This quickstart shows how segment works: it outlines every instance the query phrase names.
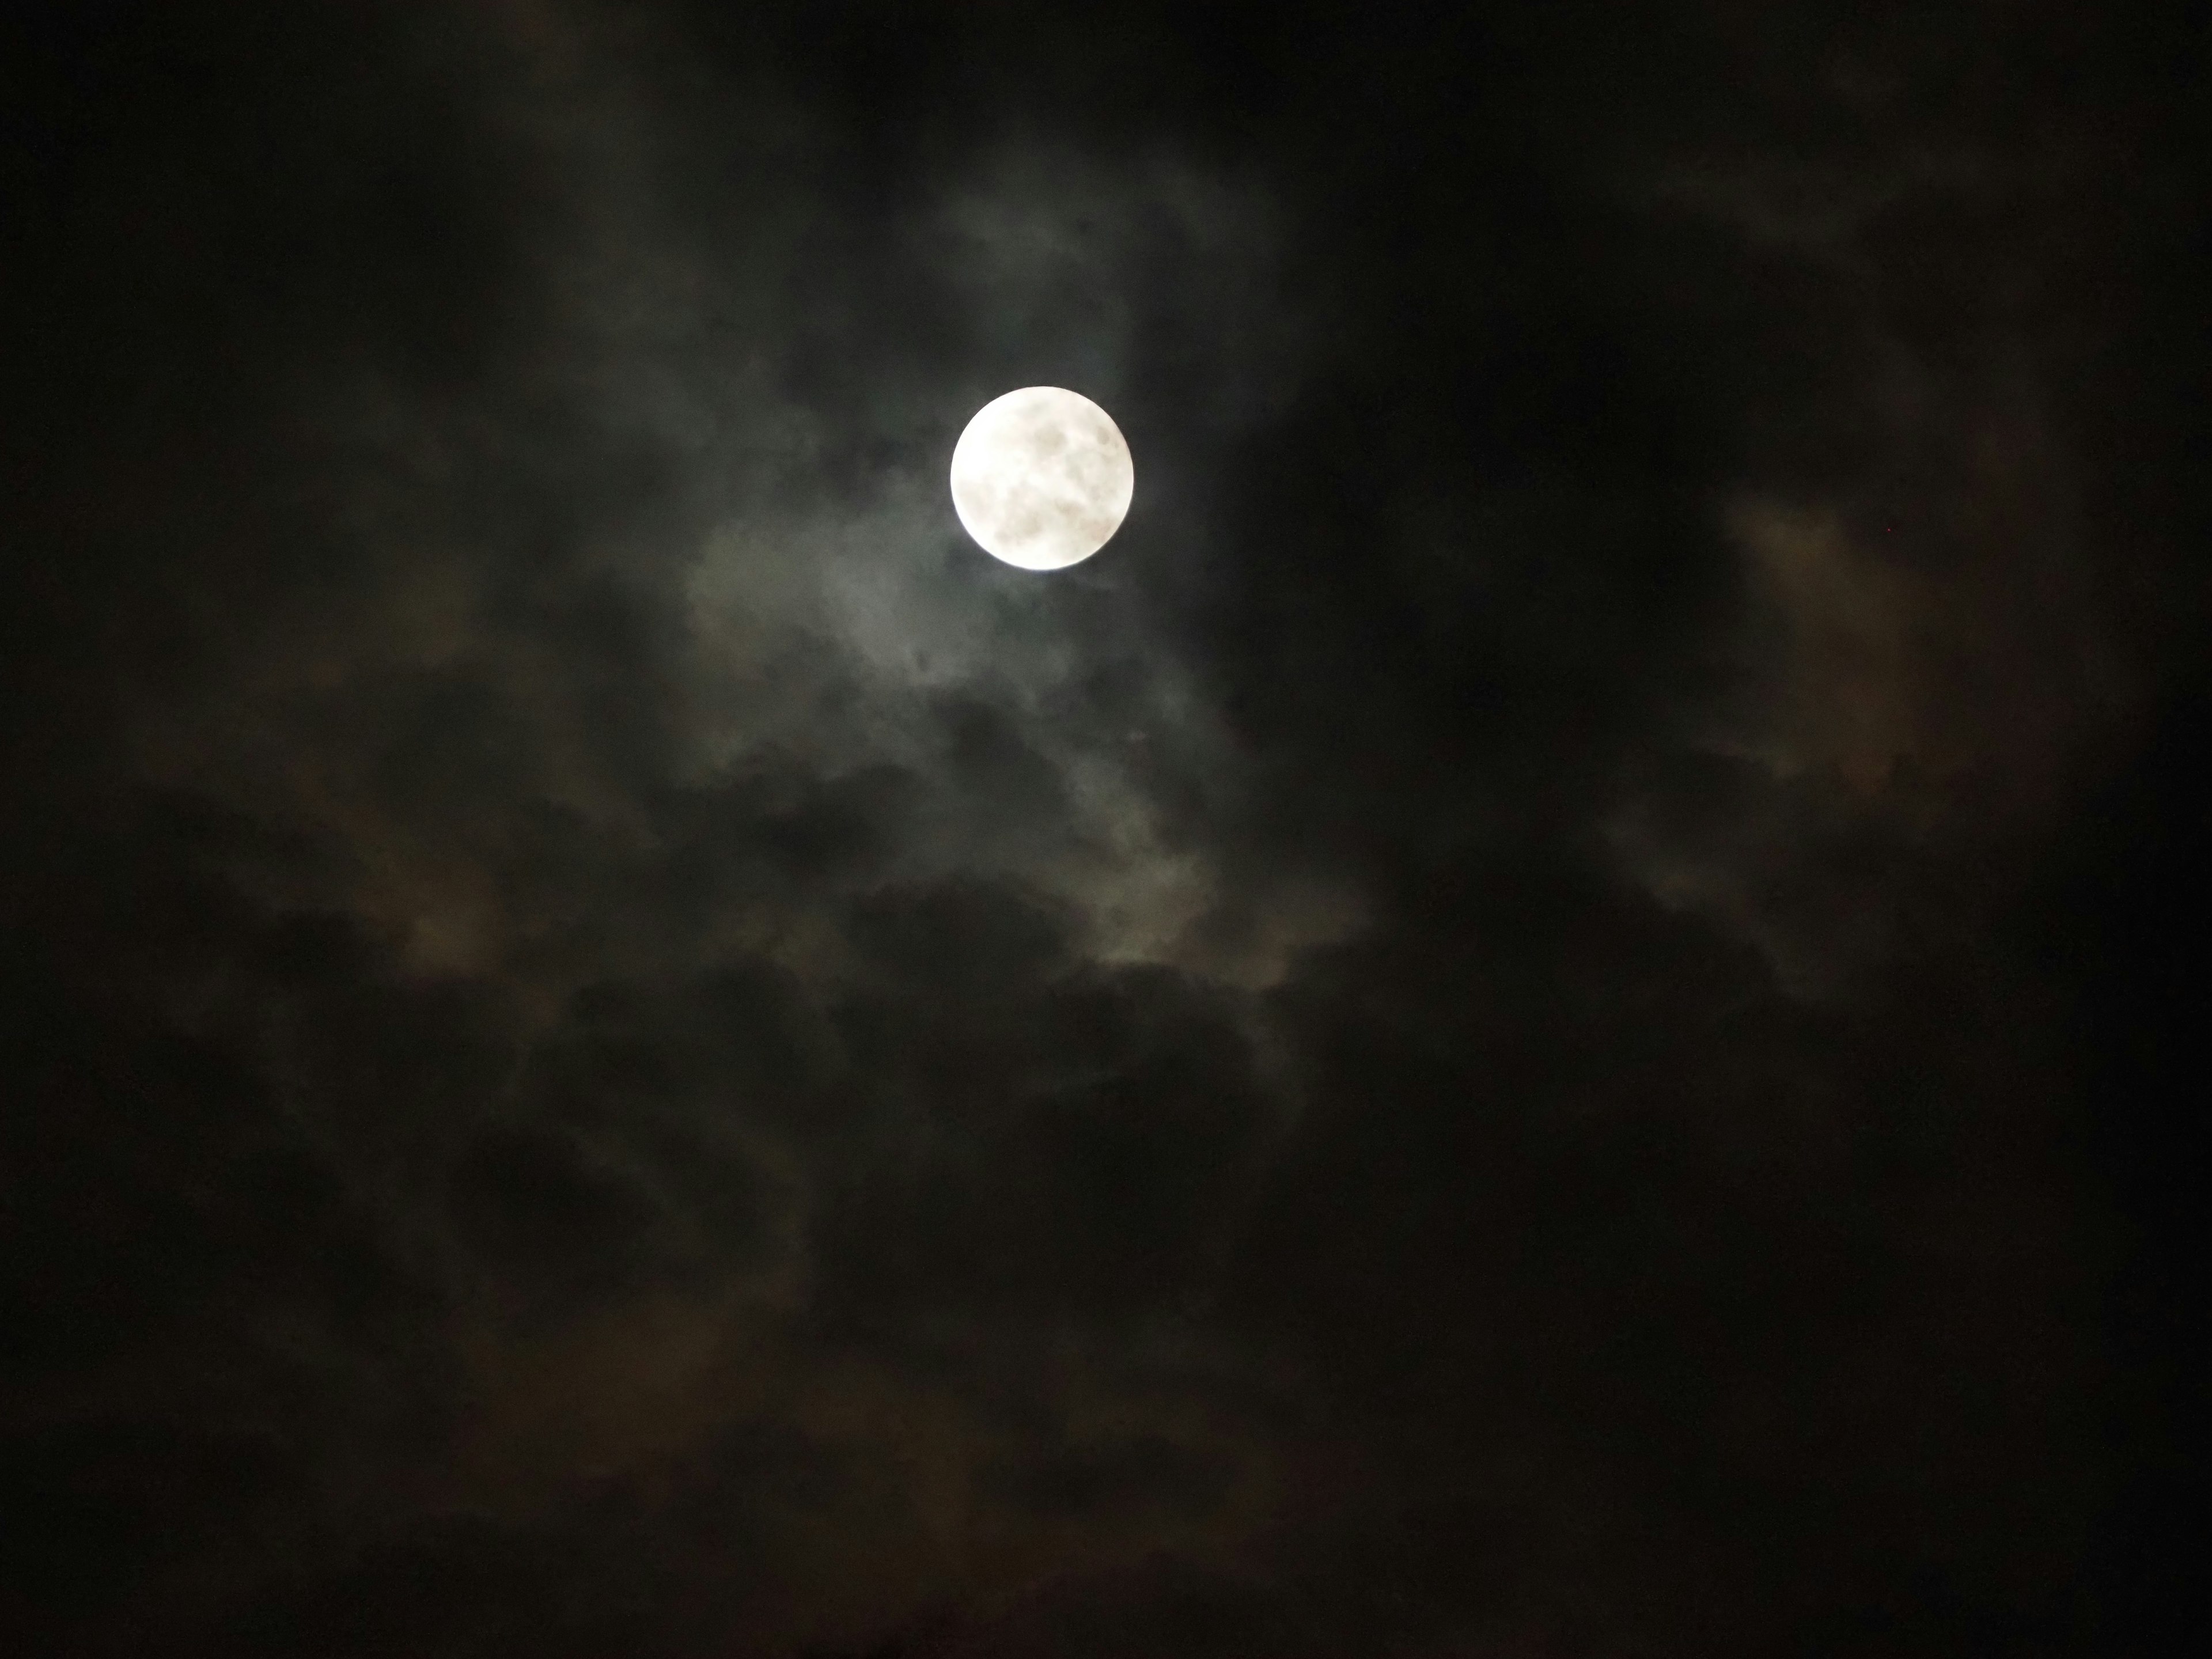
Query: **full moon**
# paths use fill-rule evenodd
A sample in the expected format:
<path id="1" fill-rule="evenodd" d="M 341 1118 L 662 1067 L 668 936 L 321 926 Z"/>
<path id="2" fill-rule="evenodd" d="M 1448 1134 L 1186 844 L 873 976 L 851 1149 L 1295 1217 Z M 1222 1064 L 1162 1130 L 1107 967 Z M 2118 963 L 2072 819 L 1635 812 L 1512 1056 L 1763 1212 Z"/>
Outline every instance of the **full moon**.
<path id="1" fill-rule="evenodd" d="M 1103 409 L 1075 392 L 1051 386 L 1030 386 L 1009 392 L 984 405 L 969 422 L 953 451 L 950 483 L 956 512 L 967 532 L 986 551 L 1008 564 L 1031 570 L 1060 569 L 1091 556 L 1114 535 L 1127 513 L 1133 494 L 1133 464 L 1126 440 Z"/>

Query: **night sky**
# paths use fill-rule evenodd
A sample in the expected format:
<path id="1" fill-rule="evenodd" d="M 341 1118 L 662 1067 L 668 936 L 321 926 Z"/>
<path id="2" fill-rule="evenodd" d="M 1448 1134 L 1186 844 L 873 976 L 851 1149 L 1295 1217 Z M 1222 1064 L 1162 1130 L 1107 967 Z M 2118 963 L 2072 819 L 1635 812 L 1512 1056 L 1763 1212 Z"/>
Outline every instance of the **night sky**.
<path id="1" fill-rule="evenodd" d="M 16 9 L 0 66 L 0 1646 L 17 1655 L 599 1659 L 1562 1659 L 2212 1652 L 2204 934 L 2211 921 L 2211 129 L 2203 21 L 2183 3 L 1228 5 L 96 3 Z M 991 397 L 1064 385 L 1111 410 L 1137 460 L 1135 508 L 1097 558 L 1046 576 L 998 565 L 962 535 L 945 483 L 954 439 Z"/>

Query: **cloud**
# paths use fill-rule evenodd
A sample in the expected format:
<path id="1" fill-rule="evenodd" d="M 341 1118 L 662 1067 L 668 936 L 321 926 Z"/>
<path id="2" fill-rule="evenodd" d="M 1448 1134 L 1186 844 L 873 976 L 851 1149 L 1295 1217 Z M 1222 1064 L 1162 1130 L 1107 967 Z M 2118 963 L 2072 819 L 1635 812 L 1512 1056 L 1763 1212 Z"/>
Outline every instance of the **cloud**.
<path id="1" fill-rule="evenodd" d="M 2074 212 L 1911 132 L 1870 155 L 1794 127 L 1761 100 L 1905 97 L 1789 57 L 1736 78 L 1737 21 L 1689 57 L 1624 23 L 1602 52 L 1505 15 L 1422 40 L 1282 19 L 1088 30 L 1066 16 L 528 5 L 210 24 L 182 59 L 143 32 L 101 49 L 118 124 L 42 174 L 38 369 L 52 456 L 21 474 L 29 560 L 2 605 L 24 782 L 8 842 L 0 1300 L 13 1353 L 0 1431 L 27 1647 L 295 1651 L 1420 1652 L 1848 1645 L 1874 1629 L 1942 1651 L 2053 1618 L 2099 1502 L 2096 1203 L 2070 1156 L 2057 990 L 2007 942 L 2006 906 L 2129 706 L 2077 423 L 2016 287 L 2045 258 L 2002 210 Z M 960 538 L 943 474 L 959 425 L 989 395 L 1045 380 L 1099 396 L 1136 449 L 1138 507 L 1105 556 L 1049 581 L 1000 567 Z"/>

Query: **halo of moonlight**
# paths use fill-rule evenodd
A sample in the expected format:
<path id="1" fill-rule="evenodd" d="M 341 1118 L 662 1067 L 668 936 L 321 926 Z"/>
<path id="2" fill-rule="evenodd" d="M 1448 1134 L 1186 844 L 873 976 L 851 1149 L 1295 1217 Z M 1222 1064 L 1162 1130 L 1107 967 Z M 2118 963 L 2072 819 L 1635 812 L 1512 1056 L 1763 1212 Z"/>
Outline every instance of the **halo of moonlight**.
<path id="1" fill-rule="evenodd" d="M 1054 386 L 1029 386 L 1008 392 L 983 406 L 971 419 L 952 452 L 950 482 L 955 509 L 965 530 L 986 551 L 1009 565 L 1039 571 L 1063 568 L 1091 556 L 1115 533 L 1133 497 L 1133 463 L 1124 436 L 1103 408 L 1077 392 Z"/>

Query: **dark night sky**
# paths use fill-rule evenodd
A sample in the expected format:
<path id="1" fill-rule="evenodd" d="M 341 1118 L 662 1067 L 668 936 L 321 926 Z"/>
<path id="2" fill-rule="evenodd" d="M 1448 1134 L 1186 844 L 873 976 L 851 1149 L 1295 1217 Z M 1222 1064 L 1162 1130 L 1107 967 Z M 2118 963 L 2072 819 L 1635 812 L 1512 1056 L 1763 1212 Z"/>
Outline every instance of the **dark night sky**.
<path id="1" fill-rule="evenodd" d="M 2199 942 L 2208 921 L 2208 174 L 2203 27 L 2183 4 L 1206 6 L 225 3 L 21 8 L 0 49 L 0 1645 L 21 1655 L 1457 1659 L 2204 1653 L 2211 1487 Z M 1137 456 L 1136 509 L 1098 558 L 1055 577 L 1000 568 L 962 538 L 944 487 L 952 439 L 988 397 L 1042 381 L 1097 398 Z"/>

